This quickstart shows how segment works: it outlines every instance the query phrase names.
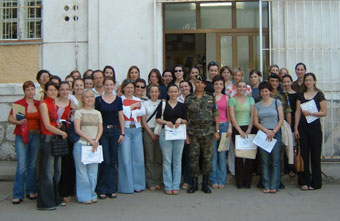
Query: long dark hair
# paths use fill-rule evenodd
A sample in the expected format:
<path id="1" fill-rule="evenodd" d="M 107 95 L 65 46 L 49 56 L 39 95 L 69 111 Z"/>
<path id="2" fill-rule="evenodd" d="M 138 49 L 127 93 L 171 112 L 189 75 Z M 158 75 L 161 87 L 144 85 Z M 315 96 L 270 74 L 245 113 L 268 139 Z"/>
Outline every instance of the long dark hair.
<path id="1" fill-rule="evenodd" d="M 305 81 L 306 77 L 311 76 L 315 82 L 317 81 L 315 74 L 311 72 L 307 73 L 304 75 L 303 82 L 305 85 Z M 314 85 L 314 89 L 322 93 L 323 93 L 320 89 L 316 87 L 316 84 Z M 304 84 L 303 92 L 306 92 L 307 90 L 307 88 Z"/>

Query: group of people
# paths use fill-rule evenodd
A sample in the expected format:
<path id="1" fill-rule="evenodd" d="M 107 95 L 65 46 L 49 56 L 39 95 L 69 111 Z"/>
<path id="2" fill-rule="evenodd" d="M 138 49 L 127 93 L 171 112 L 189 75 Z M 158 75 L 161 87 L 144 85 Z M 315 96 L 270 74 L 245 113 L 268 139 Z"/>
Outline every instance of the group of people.
<path id="1" fill-rule="evenodd" d="M 261 82 L 261 73 L 255 69 L 249 73 L 250 86 L 243 80 L 244 74 L 240 68 L 231 69 L 227 66 L 220 68 L 216 62 L 210 62 L 207 67 L 211 81 L 207 81 L 198 67 L 192 67 L 187 77 L 185 68 L 181 65 L 177 65 L 171 70 L 166 70 L 161 74 L 157 68 L 151 70 L 146 81 L 140 77 L 140 69 L 136 66 L 130 66 L 125 80 L 120 85 L 116 80 L 116 74 L 113 66 L 107 66 L 102 70 L 88 70 L 82 75 L 77 71 L 73 71 L 62 81 L 57 75 L 52 75 L 46 70 L 40 70 L 37 74 L 36 79 L 40 85 L 37 89 L 33 81 L 27 81 L 23 83 L 24 98 L 14 103 L 24 108 L 23 118 L 14 113 L 14 105 L 7 120 L 16 125 L 14 133 L 18 162 L 13 191 L 13 204 L 19 204 L 26 197 L 32 200 L 37 198 L 37 208 L 41 210 L 53 210 L 70 202 L 72 196 L 76 195 L 78 202 L 86 204 L 96 203 L 98 199 L 117 198 L 117 192 L 128 194 L 143 192 L 147 187 L 152 191 L 163 189 L 167 195 L 177 195 L 181 188 L 192 194 L 198 190 L 198 175 L 203 174 L 202 191 L 210 194 L 212 189 L 223 189 L 226 182 L 227 171 L 235 175 L 237 188 L 250 188 L 253 172 L 257 171 L 261 176 L 260 186 L 264 193 L 276 193 L 282 185 L 281 178 L 282 151 L 281 132 L 282 123 L 286 120 L 295 136 L 299 141 L 304 162 L 304 172 L 298 173 L 301 190 L 321 189 L 321 177 L 320 160 L 322 140 L 320 118 L 327 115 L 327 107 L 324 95 L 316 86 L 316 76 L 312 73 L 306 73 L 306 66 L 302 63 L 297 63 L 295 70 L 298 78 L 294 83 L 286 68 L 281 69 L 276 65 L 271 66 L 266 81 Z M 250 134 L 255 134 L 258 129 L 266 134 L 267 140 L 278 139 L 270 154 L 258 147 L 258 157 L 254 160 L 240 155 L 235 142 L 236 135 L 246 138 Z M 87 164 L 82 163 L 82 151 L 84 146 L 91 146 L 94 152 L 101 145 L 104 162 Z M 57 135 L 68 140 L 69 155 L 57 157 L 51 154 L 51 142 Z M 222 135 L 233 137 L 228 151 L 222 151 L 218 149 Z M 185 136 L 179 139 L 168 139 L 169 131 L 185 127 Z M 300 105 L 314 99 L 318 111 L 312 112 L 302 109 Z M 313 116 L 317 119 L 310 123 L 305 119 L 309 116 Z M 287 165 L 288 171 L 294 174 L 292 167 Z M 310 180 L 310 163 L 313 172 Z M 38 186 L 35 180 L 38 173 Z"/>

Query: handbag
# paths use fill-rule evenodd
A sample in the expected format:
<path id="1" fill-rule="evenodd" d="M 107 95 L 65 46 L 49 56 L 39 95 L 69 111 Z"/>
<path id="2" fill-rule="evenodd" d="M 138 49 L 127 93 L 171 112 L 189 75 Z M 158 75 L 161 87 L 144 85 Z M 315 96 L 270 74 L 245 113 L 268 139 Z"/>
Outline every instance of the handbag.
<path id="1" fill-rule="evenodd" d="M 296 172 L 304 172 L 304 161 L 301 155 L 301 150 L 299 140 L 297 140 L 297 153 L 295 159 L 294 165 L 296 170 Z"/>
<path id="2" fill-rule="evenodd" d="M 75 122 L 71 122 L 68 127 L 67 134 L 68 132 L 68 140 L 72 143 L 76 143 L 80 138 L 80 136 L 75 132 L 74 123 Z"/>
<path id="3" fill-rule="evenodd" d="M 55 157 L 64 156 L 69 154 L 68 145 L 68 140 L 66 139 L 64 139 L 60 136 L 56 135 L 56 136 L 52 138 L 51 143 L 51 155 Z"/>
<path id="4" fill-rule="evenodd" d="M 161 134 L 162 124 L 156 123 L 155 130 L 154 128 L 154 133 L 155 135 L 159 135 Z M 162 101 L 162 109 L 161 120 L 163 120 L 164 116 L 164 112 L 166 104 L 165 101 Z"/>

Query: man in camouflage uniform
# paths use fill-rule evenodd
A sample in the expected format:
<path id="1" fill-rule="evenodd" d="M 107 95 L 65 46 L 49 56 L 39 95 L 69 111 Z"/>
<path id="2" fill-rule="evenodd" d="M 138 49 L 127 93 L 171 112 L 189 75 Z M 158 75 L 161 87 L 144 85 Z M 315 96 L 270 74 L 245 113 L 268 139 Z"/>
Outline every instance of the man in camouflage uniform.
<path id="1" fill-rule="evenodd" d="M 192 185 L 188 192 L 189 193 L 194 193 L 198 188 L 198 177 L 200 172 L 199 159 L 202 158 L 201 167 L 203 175 L 202 191 L 206 193 L 212 193 L 208 185 L 211 166 L 211 158 L 213 150 L 213 146 L 214 138 L 219 140 L 219 126 L 218 113 L 216 106 L 215 97 L 206 93 L 204 90 L 206 86 L 206 82 L 203 76 L 197 75 L 195 83 L 195 92 L 187 97 L 185 101 L 187 112 L 188 125 L 187 130 L 190 144 L 189 147 L 190 171 L 190 175 L 192 178 Z M 213 121 L 215 120 L 216 129 L 215 136 L 214 134 Z"/>

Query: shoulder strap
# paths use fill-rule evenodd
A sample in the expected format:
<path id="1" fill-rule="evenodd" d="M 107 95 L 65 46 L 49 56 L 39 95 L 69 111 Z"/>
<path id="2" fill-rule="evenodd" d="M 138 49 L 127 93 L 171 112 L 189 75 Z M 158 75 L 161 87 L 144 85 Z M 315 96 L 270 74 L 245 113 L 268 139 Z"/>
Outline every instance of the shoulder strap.
<path id="1" fill-rule="evenodd" d="M 152 115 L 148 118 L 146 122 L 148 123 L 153 117 L 157 112 L 157 108 L 156 108 Z"/>
<path id="2" fill-rule="evenodd" d="M 279 114 L 277 104 L 277 99 L 275 98 L 274 97 L 275 101 L 275 107 L 277 114 L 278 122 L 279 120 Z"/>
<path id="3" fill-rule="evenodd" d="M 164 111 L 166 106 L 166 102 L 164 101 L 162 101 L 162 113 L 161 118 L 163 121 L 164 117 Z"/>

